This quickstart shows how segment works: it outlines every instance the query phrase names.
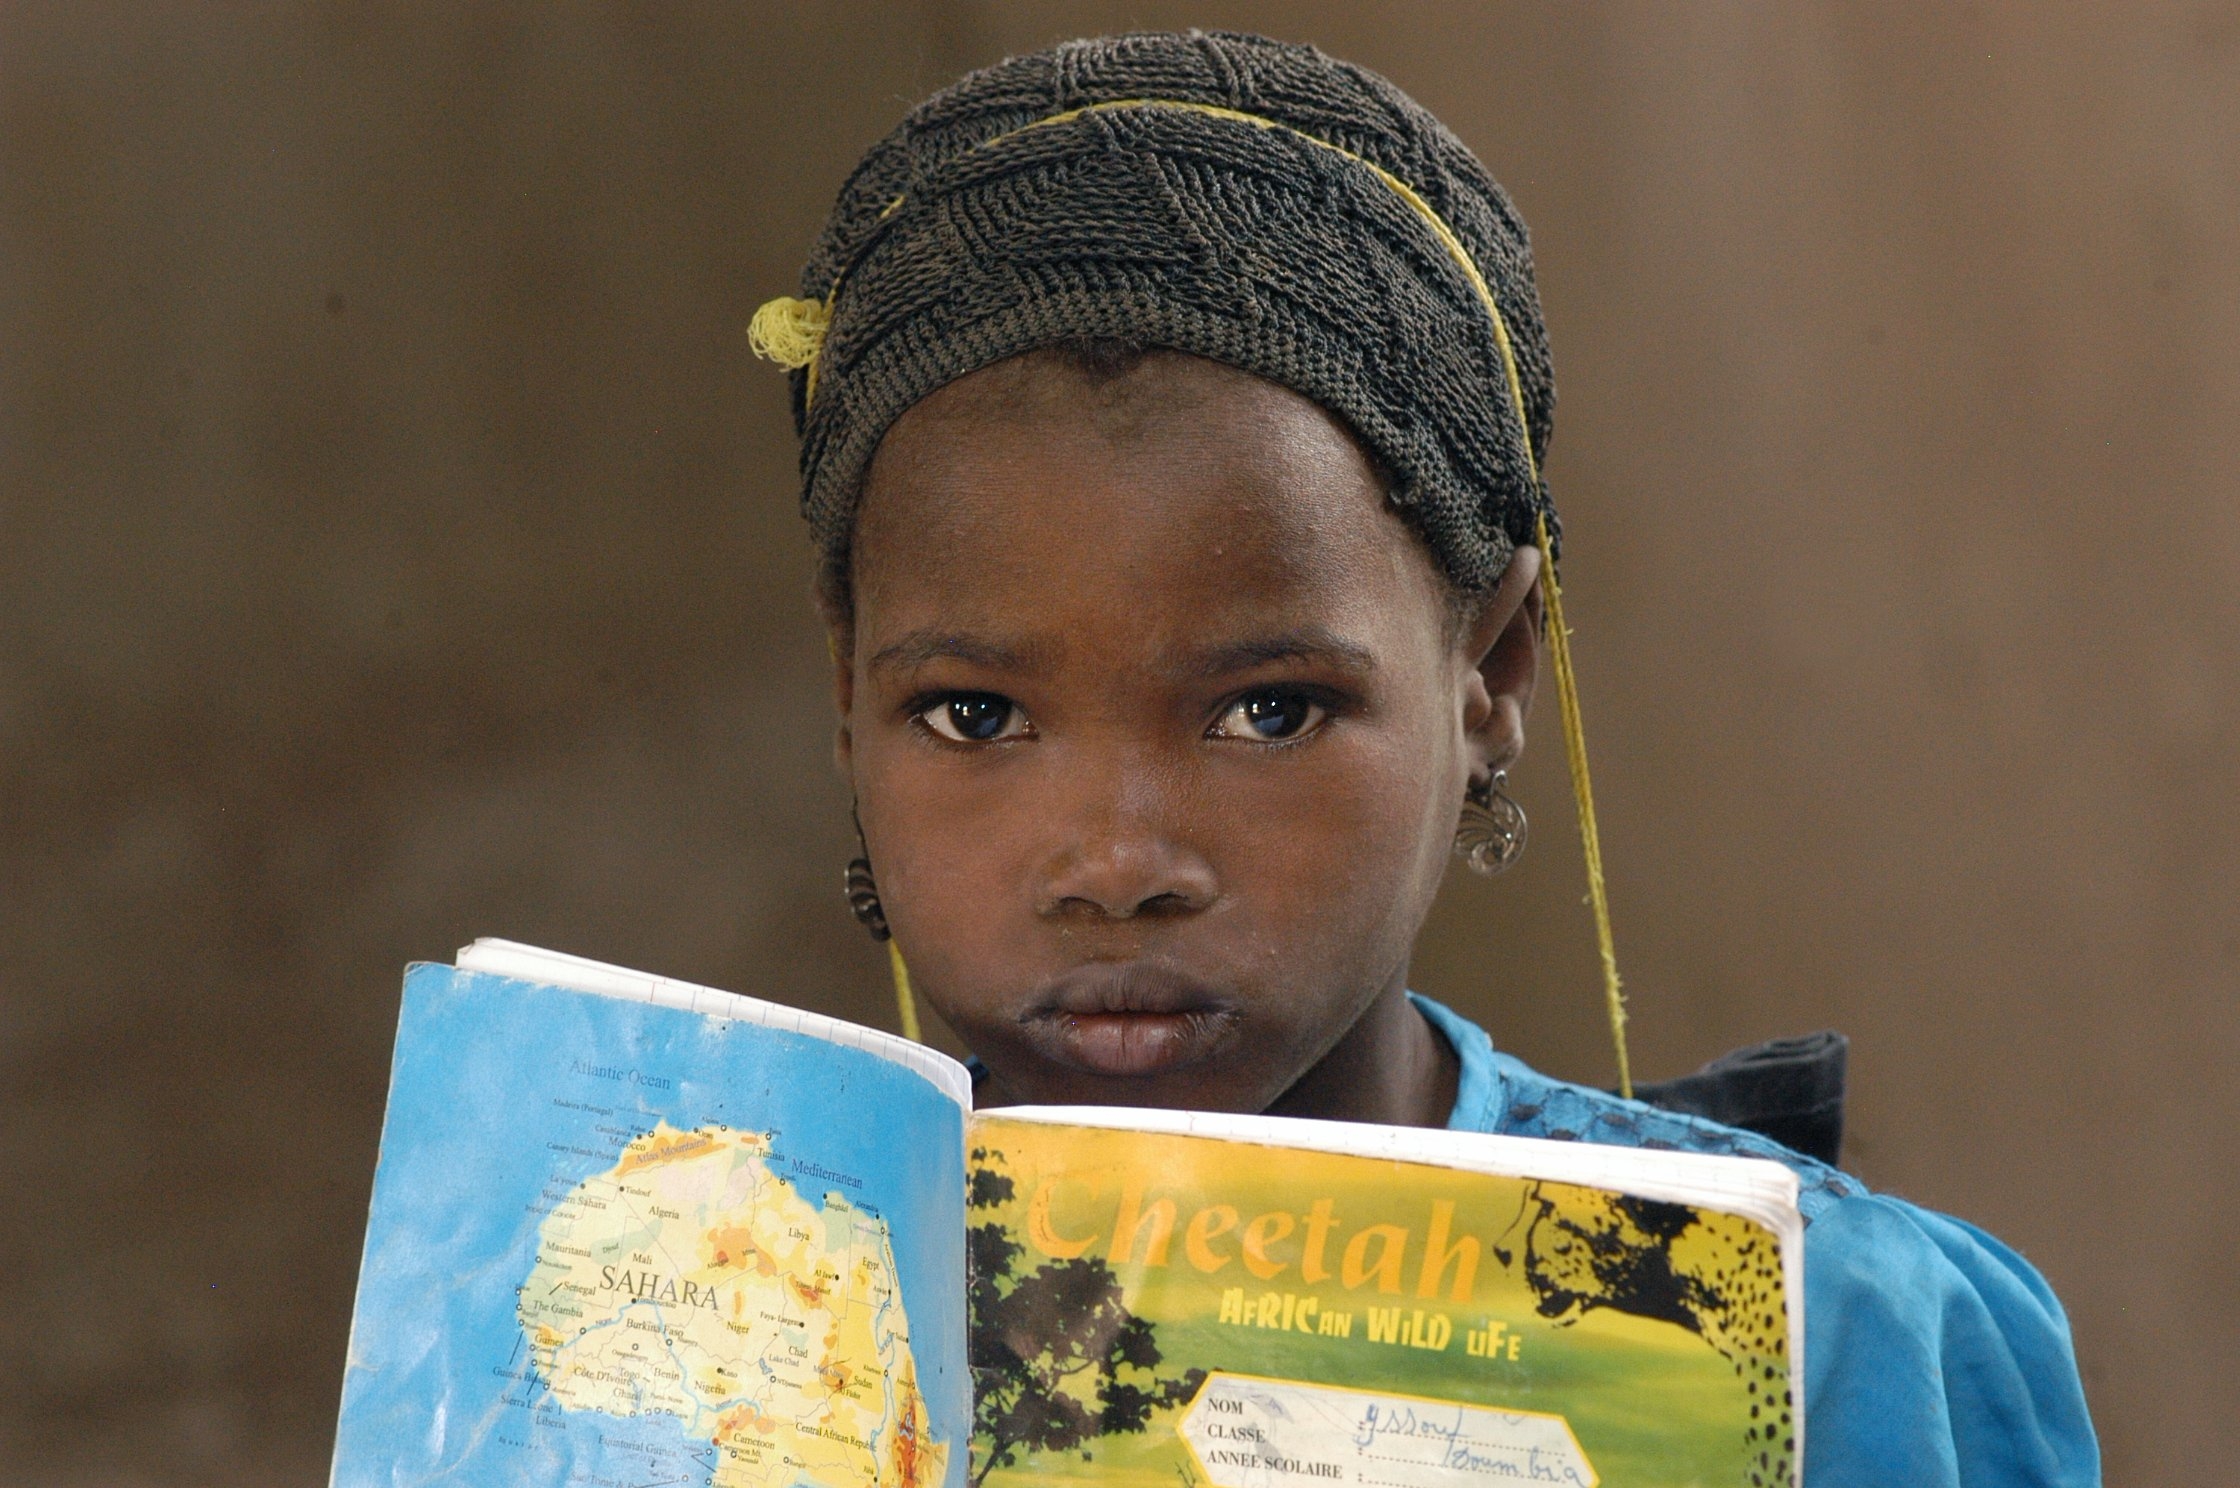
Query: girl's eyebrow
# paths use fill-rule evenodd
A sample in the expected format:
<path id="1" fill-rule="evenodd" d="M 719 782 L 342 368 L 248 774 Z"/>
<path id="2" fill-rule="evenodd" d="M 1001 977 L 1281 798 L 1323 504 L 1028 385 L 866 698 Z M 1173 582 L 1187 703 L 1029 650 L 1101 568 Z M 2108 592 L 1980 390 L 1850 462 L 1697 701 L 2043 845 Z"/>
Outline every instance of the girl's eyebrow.
<path id="1" fill-rule="evenodd" d="M 921 629 L 909 632 L 872 655 L 867 666 L 874 670 L 889 669 L 910 670 L 940 659 L 954 660 L 998 671 L 1021 672 L 1032 670 L 1040 663 L 1047 648 L 1036 643 L 1015 647 L 964 632 Z"/>
<path id="2" fill-rule="evenodd" d="M 1371 674 L 1377 667 L 1370 649 L 1317 624 L 1272 634 L 1190 648 L 1167 671 L 1192 678 L 1217 678 L 1285 661 L 1319 663 L 1357 674 Z M 1016 646 L 966 632 L 929 629 L 911 631 L 873 654 L 867 666 L 873 670 L 911 670 L 937 660 L 952 660 L 995 671 L 1025 673 L 1046 668 L 1053 646 L 1040 640 Z"/>
<path id="3" fill-rule="evenodd" d="M 1201 678 L 1219 677 L 1282 661 L 1304 661 L 1330 665 L 1353 673 L 1368 674 L 1376 669 L 1376 660 L 1369 648 L 1346 639 L 1320 625 L 1309 625 L 1263 637 L 1253 637 L 1214 645 L 1193 651 L 1179 670 Z"/>

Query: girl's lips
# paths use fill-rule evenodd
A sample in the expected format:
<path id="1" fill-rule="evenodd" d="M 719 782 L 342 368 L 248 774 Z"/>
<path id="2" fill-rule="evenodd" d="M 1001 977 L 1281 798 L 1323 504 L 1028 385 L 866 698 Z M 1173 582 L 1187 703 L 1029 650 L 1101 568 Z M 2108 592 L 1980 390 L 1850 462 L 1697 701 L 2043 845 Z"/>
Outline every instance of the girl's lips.
<path id="1" fill-rule="evenodd" d="M 1100 1075 L 1143 1078 L 1194 1062 L 1210 1050 L 1229 1019 L 1225 1014 L 1205 1010 L 1182 1012 L 1053 1013 L 1041 1020 L 1067 1063 Z"/>
<path id="2" fill-rule="evenodd" d="M 1191 1064 L 1209 1053 L 1235 1021 L 1235 1009 L 1215 989 L 1171 969 L 1147 962 L 1084 964 L 1045 985 L 1026 1023 L 1057 1061 L 1087 1072 L 1116 1077 L 1146 1077 Z"/>

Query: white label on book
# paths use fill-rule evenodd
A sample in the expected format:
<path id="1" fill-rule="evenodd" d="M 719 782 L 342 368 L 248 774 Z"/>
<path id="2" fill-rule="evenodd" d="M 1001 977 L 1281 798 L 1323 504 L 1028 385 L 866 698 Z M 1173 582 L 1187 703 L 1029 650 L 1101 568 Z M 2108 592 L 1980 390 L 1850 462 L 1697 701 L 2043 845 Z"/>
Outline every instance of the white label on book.
<path id="1" fill-rule="evenodd" d="M 1344 1484 L 1364 1488 L 1477 1488 L 1488 1483 L 1523 1482 L 1594 1488 L 1599 1478 L 1561 1415 L 1434 1401 L 1415 1397 L 1217 1372 L 1210 1375 L 1177 1427 L 1215 1488 L 1286 1488 L 1310 1484 Z"/>

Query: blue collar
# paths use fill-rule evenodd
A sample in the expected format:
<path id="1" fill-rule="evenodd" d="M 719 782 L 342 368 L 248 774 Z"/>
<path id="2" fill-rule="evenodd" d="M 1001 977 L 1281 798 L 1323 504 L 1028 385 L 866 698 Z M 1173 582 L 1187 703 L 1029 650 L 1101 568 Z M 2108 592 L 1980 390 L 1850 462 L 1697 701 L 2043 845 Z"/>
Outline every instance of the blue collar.
<path id="1" fill-rule="evenodd" d="M 1457 1094 L 1446 1125 L 1452 1130 L 1487 1132 L 1496 1130 L 1506 1105 L 1504 1083 L 1490 1038 L 1483 1029 L 1434 1000 L 1412 992 L 1408 994 L 1412 1004 L 1452 1048 L 1461 1066 Z"/>

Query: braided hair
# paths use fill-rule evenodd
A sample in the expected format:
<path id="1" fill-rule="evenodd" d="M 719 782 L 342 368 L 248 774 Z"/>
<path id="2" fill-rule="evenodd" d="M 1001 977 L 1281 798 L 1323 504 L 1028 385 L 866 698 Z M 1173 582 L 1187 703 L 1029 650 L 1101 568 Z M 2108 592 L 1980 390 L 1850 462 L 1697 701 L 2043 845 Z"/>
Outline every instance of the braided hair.
<path id="1" fill-rule="evenodd" d="M 820 593 L 836 615 L 847 613 L 850 547 L 861 484 L 886 430 L 912 405 L 952 380 L 1015 356 L 1043 350 L 1107 365 L 1154 347 L 1207 357 L 1288 387 L 1344 420 L 1389 477 L 1389 499 L 1424 540 L 1460 600 L 1489 594 L 1527 541 L 1549 553 L 1540 584 L 1622 1094 L 1632 1095 L 1623 1006 L 1562 596 L 1553 564 L 1560 529 L 1539 467 L 1552 431 L 1554 385 L 1525 226 L 1502 190 L 1451 133 L 1385 79 L 1311 49 L 1245 34 L 1190 31 L 1075 41 L 975 73 L 927 101 L 866 155 L 843 189 L 802 277 L 803 296 L 765 303 L 749 329 L 754 348 L 793 369 L 793 409 L 802 444 L 803 507 L 821 555 Z M 899 951 L 894 962 L 906 1027 L 915 1021 Z"/>
<path id="2" fill-rule="evenodd" d="M 1554 510 L 1538 469 L 1552 430 L 1554 387 L 1525 226 L 1502 190 L 1455 136 L 1385 79 L 1307 47 L 1241 34 L 1191 31 L 1076 41 L 975 72 L 927 101 L 866 155 L 842 190 L 802 277 L 802 297 L 766 304 L 751 330 L 757 350 L 792 367 L 793 411 L 801 440 L 802 504 L 821 558 L 821 592 L 844 612 L 854 515 L 864 476 L 887 429 L 911 406 L 952 379 L 1019 354 L 1044 349 L 1105 362 L 1134 348 L 1173 349 L 1222 362 L 1286 386 L 1342 418 L 1389 477 L 1390 501 L 1425 541 L 1459 596 L 1490 593 L 1519 543 L 1554 542 Z"/>

